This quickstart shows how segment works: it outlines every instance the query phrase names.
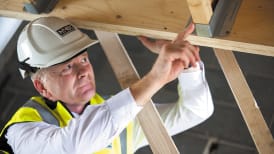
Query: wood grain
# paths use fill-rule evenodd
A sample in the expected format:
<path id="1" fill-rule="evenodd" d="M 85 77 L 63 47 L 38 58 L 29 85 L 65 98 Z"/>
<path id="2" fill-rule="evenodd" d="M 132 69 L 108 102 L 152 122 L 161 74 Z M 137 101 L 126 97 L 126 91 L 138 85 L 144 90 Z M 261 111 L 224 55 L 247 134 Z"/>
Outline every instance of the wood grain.
<path id="1" fill-rule="evenodd" d="M 251 135 L 256 146 L 260 154 L 270 154 L 274 152 L 274 141 L 270 131 L 257 104 L 255 99 L 248 85 L 242 72 L 232 51 L 230 51 L 219 49 L 214 49 L 218 60 L 224 72 L 226 78 L 232 91 L 238 105 Z"/>
<path id="2" fill-rule="evenodd" d="M 211 0 L 186 0 L 188 4 L 189 9 L 193 19 L 194 23 L 205 24 L 209 24 L 209 22 L 213 13 L 213 11 L 211 5 Z"/>
<path id="3" fill-rule="evenodd" d="M 23 4 L 23 0 L 0 0 L 0 15 L 10 17 L 31 20 L 41 16 L 57 16 L 65 18 L 76 24 L 77 26 L 88 29 L 92 29 L 108 31 L 129 35 L 144 35 L 157 38 L 173 39 L 177 33 L 183 30 L 190 17 L 190 15 L 187 3 L 183 0 L 171 0 L 167 1 L 163 0 L 154 0 L 128 1 L 114 0 L 110 1 L 106 0 L 95 0 L 91 1 L 87 0 L 63 0 L 59 2 L 53 12 L 49 14 L 45 14 L 35 15 L 22 12 Z M 274 0 L 243 0 L 234 25 L 230 35 L 225 37 L 211 38 L 202 37 L 193 35 L 188 38 L 193 44 L 223 49 L 270 56 L 274 56 Z"/>

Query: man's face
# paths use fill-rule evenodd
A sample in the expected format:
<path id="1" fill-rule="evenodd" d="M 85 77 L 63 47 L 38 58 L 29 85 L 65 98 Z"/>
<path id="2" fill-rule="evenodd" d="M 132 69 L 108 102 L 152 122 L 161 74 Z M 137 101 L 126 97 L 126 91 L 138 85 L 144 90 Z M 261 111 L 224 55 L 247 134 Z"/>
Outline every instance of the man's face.
<path id="1" fill-rule="evenodd" d="M 46 76 L 46 81 L 44 82 L 44 86 L 51 94 L 51 100 L 59 100 L 64 102 L 69 105 L 82 105 L 89 101 L 91 97 L 95 96 L 95 91 L 96 89 L 94 76 L 93 69 L 89 61 L 87 52 L 85 52 L 67 62 L 53 66 L 48 68 Z"/>

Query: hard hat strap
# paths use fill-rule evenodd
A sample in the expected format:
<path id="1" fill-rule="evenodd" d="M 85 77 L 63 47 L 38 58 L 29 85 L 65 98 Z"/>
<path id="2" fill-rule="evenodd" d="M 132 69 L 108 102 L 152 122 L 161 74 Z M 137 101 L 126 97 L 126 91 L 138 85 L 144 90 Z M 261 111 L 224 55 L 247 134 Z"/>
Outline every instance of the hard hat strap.
<path id="1" fill-rule="evenodd" d="M 27 72 L 35 73 L 39 68 L 30 66 L 28 63 L 25 62 L 30 59 L 28 58 L 30 57 L 27 58 L 21 62 L 19 61 L 18 60 L 19 66 L 19 68 L 26 71 Z"/>

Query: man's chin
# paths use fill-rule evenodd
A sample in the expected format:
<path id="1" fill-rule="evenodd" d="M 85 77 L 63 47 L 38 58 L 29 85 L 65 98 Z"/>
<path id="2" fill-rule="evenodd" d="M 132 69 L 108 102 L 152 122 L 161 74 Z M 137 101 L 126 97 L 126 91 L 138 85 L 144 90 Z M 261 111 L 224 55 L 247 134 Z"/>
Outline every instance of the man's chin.
<path id="1" fill-rule="evenodd" d="M 93 90 L 87 90 L 83 92 L 78 95 L 79 98 L 80 96 L 80 99 L 85 100 L 86 100 L 86 102 L 90 100 L 95 94 L 95 91 Z"/>

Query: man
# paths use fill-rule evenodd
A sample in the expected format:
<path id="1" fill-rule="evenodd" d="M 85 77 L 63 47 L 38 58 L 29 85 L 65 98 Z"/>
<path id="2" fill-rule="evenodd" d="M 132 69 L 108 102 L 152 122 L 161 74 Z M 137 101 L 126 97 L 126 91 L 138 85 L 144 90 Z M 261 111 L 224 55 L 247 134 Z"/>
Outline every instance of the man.
<path id="1" fill-rule="evenodd" d="M 13 153 L 59 153 L 116 153 L 132 153 L 142 146 L 148 144 L 138 122 L 134 119 L 142 108 L 159 89 L 172 80 L 179 79 L 179 93 L 180 97 L 177 103 L 156 105 L 170 134 L 173 135 L 195 126 L 209 117 L 213 112 L 213 104 L 207 83 L 204 74 L 204 68 L 199 56 L 199 48 L 186 41 L 186 37 L 193 32 L 195 26 L 191 25 L 172 41 L 158 40 L 152 43 L 144 37 L 140 37 L 141 42 L 147 47 L 159 55 L 150 72 L 145 75 L 142 79 L 107 100 L 103 100 L 96 92 L 96 88 L 93 70 L 88 58 L 87 48 L 96 42 L 80 31 L 76 27 L 65 20 L 54 17 L 43 17 L 30 22 L 19 35 L 17 50 L 21 73 L 24 77 L 31 76 L 34 86 L 41 96 L 32 97 L 28 102 L 17 111 L 1 132 L 1 150 Z"/>

